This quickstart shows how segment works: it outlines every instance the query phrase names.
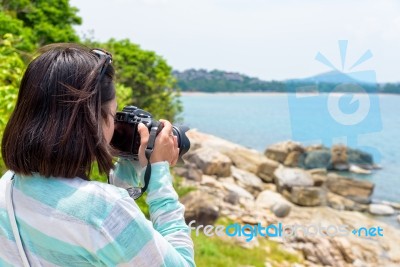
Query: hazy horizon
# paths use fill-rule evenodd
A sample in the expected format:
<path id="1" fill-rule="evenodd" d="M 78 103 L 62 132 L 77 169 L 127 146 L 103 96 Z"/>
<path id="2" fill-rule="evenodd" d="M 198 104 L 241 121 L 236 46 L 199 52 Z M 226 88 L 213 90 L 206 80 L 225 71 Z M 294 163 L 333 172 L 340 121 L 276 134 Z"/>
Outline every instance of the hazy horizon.
<path id="1" fill-rule="evenodd" d="M 256 0 L 249 1 L 241 0 L 116 0 L 112 2 L 101 0 L 95 1 L 91 0 L 85 1 L 71 0 L 71 5 L 80 8 L 79 16 L 84 20 L 82 26 L 76 27 L 78 34 L 92 37 L 96 40 L 105 41 L 111 38 L 122 39 L 127 38 L 136 43 L 146 50 L 151 50 L 162 56 L 174 70 L 182 71 L 190 68 L 234 72 L 268 81 L 307 78 L 333 69 L 315 60 L 316 54 L 321 53 L 339 70 L 349 71 L 349 66 L 353 65 L 366 51 L 370 50 L 372 57 L 351 71 L 375 70 L 378 83 L 399 82 L 400 48 L 400 1 L 390 0 L 376 1 L 372 0 L 334 1 L 323 0 L 319 1 L 305 0 L 301 1 L 285 0 L 279 2 Z M 345 56 L 345 64 L 341 65 L 341 56 L 338 44 L 338 40 L 348 40 L 347 52 Z"/>

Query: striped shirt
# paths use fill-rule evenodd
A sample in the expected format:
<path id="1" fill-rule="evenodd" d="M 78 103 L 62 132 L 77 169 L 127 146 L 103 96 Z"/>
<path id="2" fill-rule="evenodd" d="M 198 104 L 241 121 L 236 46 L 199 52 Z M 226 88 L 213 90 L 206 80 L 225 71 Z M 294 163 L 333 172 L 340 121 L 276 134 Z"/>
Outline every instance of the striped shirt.
<path id="1" fill-rule="evenodd" d="M 128 194 L 126 190 L 116 186 L 93 181 L 87 181 L 80 178 L 46 178 L 39 175 L 26 176 L 14 175 L 13 200 L 17 224 L 25 251 L 31 266 L 172 266 L 195 266 L 192 240 L 189 229 L 184 220 L 184 206 L 178 201 L 178 197 L 172 185 L 168 162 L 152 163 L 152 172 L 146 202 L 149 206 L 150 221 L 146 219 L 136 203 Z M 9 171 L 0 180 L 0 266 L 23 266 L 18 252 L 5 204 L 6 181 L 14 174 Z M 135 167 L 127 160 L 120 160 L 110 178 L 116 184 L 137 183 Z"/>

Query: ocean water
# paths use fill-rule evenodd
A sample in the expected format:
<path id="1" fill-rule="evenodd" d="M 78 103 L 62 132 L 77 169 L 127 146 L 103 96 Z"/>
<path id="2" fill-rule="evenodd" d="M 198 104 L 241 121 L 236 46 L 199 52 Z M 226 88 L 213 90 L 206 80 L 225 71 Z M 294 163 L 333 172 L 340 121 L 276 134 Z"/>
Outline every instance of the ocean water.
<path id="1" fill-rule="evenodd" d="M 247 94 L 207 94 L 195 93 L 193 94 L 183 94 L 181 98 L 184 108 L 182 116 L 185 124 L 202 132 L 209 133 L 262 152 L 271 144 L 289 139 L 297 141 L 292 131 L 293 117 L 293 109 L 289 109 L 289 98 L 294 95 L 261 93 Z M 379 153 L 377 157 L 378 164 L 382 166 L 382 170 L 375 170 L 372 174 L 364 175 L 346 174 L 353 177 L 374 182 L 375 186 L 373 199 L 400 202 L 400 95 L 377 95 L 380 109 L 371 111 L 379 113 L 374 115 L 380 116 L 382 128 L 377 131 L 361 135 L 357 137 L 360 143 L 376 149 Z M 324 127 L 316 127 L 312 130 L 321 137 L 321 141 L 309 142 L 305 144 L 322 143 L 329 145 L 325 137 L 331 133 Z M 317 122 L 323 120 L 324 113 L 316 110 L 311 112 L 311 118 Z M 314 109 L 311 104 L 306 108 Z"/>

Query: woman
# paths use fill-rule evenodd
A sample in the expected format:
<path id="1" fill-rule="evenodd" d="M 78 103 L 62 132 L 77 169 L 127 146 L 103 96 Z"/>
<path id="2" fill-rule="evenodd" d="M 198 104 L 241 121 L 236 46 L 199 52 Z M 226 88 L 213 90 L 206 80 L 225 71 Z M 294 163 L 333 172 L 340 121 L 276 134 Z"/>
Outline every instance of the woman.
<path id="1" fill-rule="evenodd" d="M 162 120 L 164 127 L 157 137 L 154 150 L 150 159 L 152 172 L 146 201 L 149 206 L 151 222 L 146 219 L 126 190 L 112 185 L 92 181 L 88 178 L 93 162 L 97 161 L 100 172 L 106 174 L 111 170 L 111 180 L 118 184 L 135 183 L 138 179 L 133 161 L 122 159 L 113 166 L 112 150 L 109 145 L 114 129 L 114 118 L 117 106 L 113 81 L 114 72 L 109 54 L 99 50 L 92 50 L 73 44 L 58 44 L 45 47 L 41 55 L 30 63 L 22 79 L 16 106 L 5 130 L 2 142 L 2 153 L 4 161 L 9 170 L 0 181 L 0 266 L 195 266 L 193 258 L 193 244 L 183 216 L 184 208 L 172 186 L 169 166 L 176 163 L 178 156 L 177 140 L 172 134 L 172 126 L 168 121 Z M 140 166 L 146 169 L 147 160 L 144 155 L 149 135 L 147 128 L 141 123 L 138 128 L 141 138 L 139 157 Z"/>

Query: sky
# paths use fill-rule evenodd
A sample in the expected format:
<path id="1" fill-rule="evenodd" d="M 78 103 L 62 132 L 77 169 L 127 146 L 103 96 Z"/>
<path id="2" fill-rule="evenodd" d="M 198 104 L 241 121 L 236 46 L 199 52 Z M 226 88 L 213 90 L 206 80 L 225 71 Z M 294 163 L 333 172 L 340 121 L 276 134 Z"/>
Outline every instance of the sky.
<path id="1" fill-rule="evenodd" d="M 333 69 L 314 59 L 319 52 L 337 68 L 344 73 L 368 70 L 375 70 L 377 82 L 400 82 L 400 0 L 282 0 L 278 1 L 262 0 L 92 0 L 70 0 L 70 4 L 80 10 L 78 14 L 83 20 L 82 25 L 76 27 L 77 33 L 102 41 L 112 38 L 123 39 L 127 38 L 140 45 L 142 49 L 154 51 L 165 59 L 176 70 L 182 71 L 190 68 L 211 70 L 216 69 L 233 72 L 237 72 L 265 80 L 280 80 L 309 77 Z M 343 69 L 338 44 L 339 40 L 347 40 L 347 50 Z M 373 57 L 350 70 L 348 69 L 369 49 Z"/>

